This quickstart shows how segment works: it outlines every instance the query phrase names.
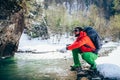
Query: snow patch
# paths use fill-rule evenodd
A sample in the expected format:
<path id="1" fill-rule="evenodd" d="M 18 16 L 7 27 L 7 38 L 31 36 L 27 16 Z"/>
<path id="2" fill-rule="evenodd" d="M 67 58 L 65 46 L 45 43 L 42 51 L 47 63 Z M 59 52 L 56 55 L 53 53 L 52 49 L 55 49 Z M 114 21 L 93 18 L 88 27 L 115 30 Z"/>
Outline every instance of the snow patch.
<path id="1" fill-rule="evenodd" d="M 104 75 L 104 77 L 109 78 L 117 78 L 118 79 L 119 78 L 120 80 L 120 67 L 116 65 L 112 64 L 111 64 L 105 63 L 107 64 L 101 64 L 97 66 L 97 68 L 102 75 Z"/>

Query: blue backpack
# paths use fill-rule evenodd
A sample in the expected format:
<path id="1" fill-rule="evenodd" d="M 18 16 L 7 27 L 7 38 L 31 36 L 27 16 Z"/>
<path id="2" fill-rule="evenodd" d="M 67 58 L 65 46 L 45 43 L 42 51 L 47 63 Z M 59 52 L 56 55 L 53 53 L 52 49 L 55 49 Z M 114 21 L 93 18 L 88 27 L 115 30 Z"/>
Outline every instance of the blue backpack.
<path id="1" fill-rule="evenodd" d="M 100 37 L 96 30 L 91 27 L 85 27 L 84 30 L 90 38 L 95 46 L 96 48 L 95 52 L 94 50 L 93 52 L 97 54 L 99 53 L 97 52 L 101 49 L 102 45 Z"/>

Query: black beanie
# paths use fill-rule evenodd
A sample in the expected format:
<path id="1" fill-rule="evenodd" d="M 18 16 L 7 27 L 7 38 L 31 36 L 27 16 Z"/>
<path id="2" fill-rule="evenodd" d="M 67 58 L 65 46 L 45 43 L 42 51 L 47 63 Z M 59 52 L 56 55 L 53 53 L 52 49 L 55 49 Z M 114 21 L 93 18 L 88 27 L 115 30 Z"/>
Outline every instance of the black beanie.
<path id="1" fill-rule="evenodd" d="M 74 31 L 82 31 L 84 30 L 80 27 L 76 27 L 75 26 Z"/>

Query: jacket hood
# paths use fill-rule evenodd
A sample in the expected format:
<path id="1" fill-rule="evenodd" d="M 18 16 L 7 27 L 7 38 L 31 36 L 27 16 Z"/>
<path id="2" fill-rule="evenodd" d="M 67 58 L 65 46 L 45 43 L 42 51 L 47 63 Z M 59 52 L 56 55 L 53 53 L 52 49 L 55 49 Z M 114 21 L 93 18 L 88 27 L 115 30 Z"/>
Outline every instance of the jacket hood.
<path id="1" fill-rule="evenodd" d="M 83 31 L 81 31 L 80 34 L 79 38 L 86 36 L 87 36 L 87 33 Z"/>

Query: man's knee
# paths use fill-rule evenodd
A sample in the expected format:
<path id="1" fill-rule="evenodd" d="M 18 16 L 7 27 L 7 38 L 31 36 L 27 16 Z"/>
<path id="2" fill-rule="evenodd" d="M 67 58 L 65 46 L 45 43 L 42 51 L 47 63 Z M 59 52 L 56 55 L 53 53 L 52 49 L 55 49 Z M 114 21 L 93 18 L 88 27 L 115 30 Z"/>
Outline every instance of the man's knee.
<path id="1" fill-rule="evenodd" d="M 87 60 L 90 58 L 90 54 L 86 52 L 84 53 L 82 53 L 82 59 Z"/>

